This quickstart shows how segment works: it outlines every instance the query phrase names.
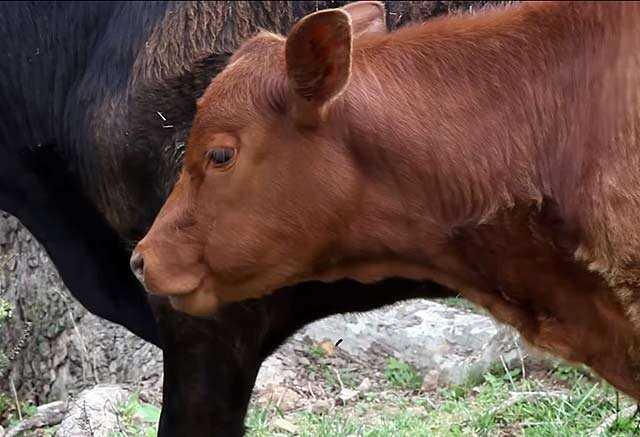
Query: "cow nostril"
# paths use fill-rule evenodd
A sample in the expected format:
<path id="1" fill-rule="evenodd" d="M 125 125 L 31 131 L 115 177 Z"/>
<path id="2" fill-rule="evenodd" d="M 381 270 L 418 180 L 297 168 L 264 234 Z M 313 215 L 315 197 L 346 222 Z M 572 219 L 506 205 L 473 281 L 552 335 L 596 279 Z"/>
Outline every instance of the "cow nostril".
<path id="1" fill-rule="evenodd" d="M 136 277 L 140 282 L 144 283 L 144 259 L 141 253 L 137 252 L 134 252 L 131 257 L 130 262 L 130 266 L 132 271 Z"/>

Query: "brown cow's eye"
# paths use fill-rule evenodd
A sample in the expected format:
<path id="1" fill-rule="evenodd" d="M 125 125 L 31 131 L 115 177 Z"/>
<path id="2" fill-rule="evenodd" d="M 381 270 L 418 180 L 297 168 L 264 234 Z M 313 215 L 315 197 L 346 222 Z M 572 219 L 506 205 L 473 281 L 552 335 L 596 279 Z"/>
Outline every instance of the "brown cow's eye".
<path id="1" fill-rule="evenodd" d="M 216 167 L 221 167 L 227 165 L 232 162 L 233 158 L 235 157 L 236 151 L 234 148 L 228 147 L 218 147 L 211 149 L 208 153 L 208 158 L 211 163 Z"/>

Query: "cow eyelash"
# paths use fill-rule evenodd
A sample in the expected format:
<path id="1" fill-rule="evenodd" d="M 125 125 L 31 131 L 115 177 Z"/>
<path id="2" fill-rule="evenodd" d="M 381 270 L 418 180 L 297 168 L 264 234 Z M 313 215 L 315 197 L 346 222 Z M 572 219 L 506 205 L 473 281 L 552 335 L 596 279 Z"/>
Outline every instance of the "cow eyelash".
<path id="1" fill-rule="evenodd" d="M 209 163 L 215 167 L 225 167 L 232 163 L 236 156 L 237 152 L 235 148 L 229 147 L 216 147 L 211 149 L 206 153 L 206 157 Z"/>

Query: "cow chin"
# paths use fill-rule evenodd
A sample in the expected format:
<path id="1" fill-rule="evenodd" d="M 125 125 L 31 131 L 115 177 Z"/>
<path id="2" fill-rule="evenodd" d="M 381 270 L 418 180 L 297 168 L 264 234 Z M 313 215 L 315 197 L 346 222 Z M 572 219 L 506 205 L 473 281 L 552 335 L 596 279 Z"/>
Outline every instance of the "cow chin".
<path id="1" fill-rule="evenodd" d="M 146 269 L 144 277 L 144 285 L 147 292 L 158 295 L 167 295 L 171 296 L 176 295 L 187 295 L 192 293 L 201 287 L 202 280 L 200 275 L 174 274 L 176 275 L 164 274 L 161 275 L 152 273 Z"/>
<path id="2" fill-rule="evenodd" d="M 215 315 L 221 303 L 215 293 L 203 289 L 199 289 L 188 294 L 180 295 L 173 295 L 169 296 L 169 301 L 174 309 L 192 316 L 199 317 L 209 317 Z"/>

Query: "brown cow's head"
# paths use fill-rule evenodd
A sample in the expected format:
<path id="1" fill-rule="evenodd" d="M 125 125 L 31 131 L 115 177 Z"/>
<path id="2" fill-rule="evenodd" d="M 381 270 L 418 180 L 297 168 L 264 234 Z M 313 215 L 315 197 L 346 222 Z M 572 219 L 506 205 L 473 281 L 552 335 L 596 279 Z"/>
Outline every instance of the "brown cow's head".
<path id="1" fill-rule="evenodd" d="M 228 66 L 212 82 L 199 102 L 180 178 L 147 235 L 139 244 L 132 258 L 132 267 L 150 292 L 170 295 L 176 308 L 195 315 L 212 313 L 219 304 L 263 295 L 283 286 L 310 279 L 328 280 L 340 277 L 331 267 L 338 261 L 333 255 L 350 228 L 361 190 L 360 176 L 346 147 L 348 131 L 341 122 L 340 97 L 350 79 L 352 39 L 362 33 L 385 32 L 384 7 L 378 2 L 357 2 L 344 8 L 316 12 L 299 21 L 286 39 L 272 34 L 263 33 L 246 42 L 231 59 Z"/>

